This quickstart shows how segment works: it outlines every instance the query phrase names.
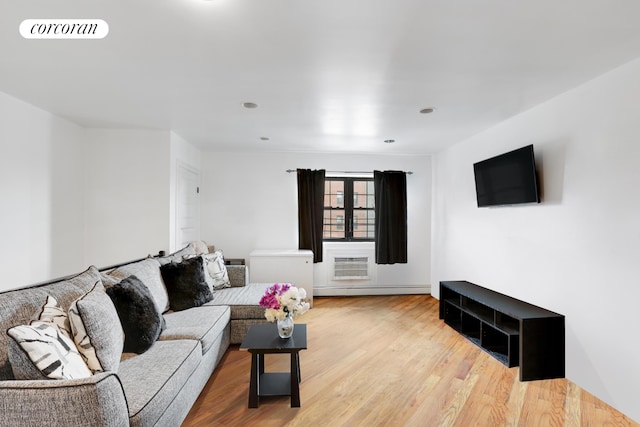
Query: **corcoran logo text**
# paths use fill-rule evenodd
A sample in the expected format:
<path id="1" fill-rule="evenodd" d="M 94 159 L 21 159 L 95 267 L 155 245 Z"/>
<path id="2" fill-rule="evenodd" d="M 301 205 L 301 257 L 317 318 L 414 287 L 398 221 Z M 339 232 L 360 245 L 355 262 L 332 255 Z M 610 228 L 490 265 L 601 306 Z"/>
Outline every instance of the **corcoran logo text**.
<path id="1" fill-rule="evenodd" d="M 19 30 L 22 37 L 29 39 L 101 39 L 107 36 L 109 32 L 109 26 L 104 20 L 98 19 L 26 19 L 20 25 Z"/>

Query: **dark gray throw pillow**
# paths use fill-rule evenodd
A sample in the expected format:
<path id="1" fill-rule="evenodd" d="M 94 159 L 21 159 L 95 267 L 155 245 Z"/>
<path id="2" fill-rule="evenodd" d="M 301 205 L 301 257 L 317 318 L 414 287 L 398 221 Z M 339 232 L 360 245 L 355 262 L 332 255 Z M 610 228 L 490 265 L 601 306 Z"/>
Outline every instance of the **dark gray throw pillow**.
<path id="1" fill-rule="evenodd" d="M 162 276 L 169 295 L 170 309 L 177 311 L 199 306 L 213 299 L 213 295 L 207 284 L 204 274 L 205 273 L 202 256 L 194 258 L 187 259 L 179 263 L 173 263 L 166 264 L 160 267 Z"/>
<path id="2" fill-rule="evenodd" d="M 150 348 L 157 340 L 165 326 L 165 319 L 159 312 L 149 290 L 136 276 L 132 275 L 125 278 L 117 284 L 107 288 L 106 292 L 112 300 L 118 314 L 125 336 L 123 352 L 130 352 L 141 354 Z"/>

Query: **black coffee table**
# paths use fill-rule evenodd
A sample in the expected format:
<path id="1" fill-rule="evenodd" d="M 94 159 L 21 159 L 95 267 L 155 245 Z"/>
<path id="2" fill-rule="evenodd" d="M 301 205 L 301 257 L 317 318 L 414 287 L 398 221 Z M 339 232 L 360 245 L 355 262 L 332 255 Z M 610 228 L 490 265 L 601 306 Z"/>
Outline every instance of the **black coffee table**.
<path id="1" fill-rule="evenodd" d="M 275 323 L 269 324 L 251 325 L 240 347 L 249 351 L 252 356 L 248 408 L 255 408 L 259 407 L 259 396 L 291 396 L 291 407 L 300 407 L 300 395 L 299 391 L 300 373 L 300 364 L 299 351 L 307 348 L 306 324 L 295 324 L 292 337 L 285 339 L 279 337 Z M 265 373 L 264 355 L 277 353 L 290 353 L 290 373 Z"/>

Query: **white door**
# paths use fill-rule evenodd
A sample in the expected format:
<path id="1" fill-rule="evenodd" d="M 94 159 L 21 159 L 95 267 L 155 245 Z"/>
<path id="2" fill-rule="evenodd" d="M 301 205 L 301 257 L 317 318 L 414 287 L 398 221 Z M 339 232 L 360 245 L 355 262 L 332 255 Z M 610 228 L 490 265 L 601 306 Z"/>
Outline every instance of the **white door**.
<path id="1" fill-rule="evenodd" d="M 200 217 L 199 194 L 199 171 L 182 164 L 178 164 L 176 185 L 177 189 L 176 202 L 176 249 L 182 248 L 192 241 L 200 240 Z"/>

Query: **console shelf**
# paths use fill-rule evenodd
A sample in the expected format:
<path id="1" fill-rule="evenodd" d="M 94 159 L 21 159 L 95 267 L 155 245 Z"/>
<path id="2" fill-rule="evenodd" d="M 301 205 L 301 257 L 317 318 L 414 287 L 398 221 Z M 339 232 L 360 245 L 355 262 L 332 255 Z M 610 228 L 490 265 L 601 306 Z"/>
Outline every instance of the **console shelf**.
<path id="1" fill-rule="evenodd" d="M 559 378 L 565 378 L 565 339 L 564 316 L 466 281 L 440 281 L 440 319 L 508 367 L 520 366 L 520 381 Z"/>

